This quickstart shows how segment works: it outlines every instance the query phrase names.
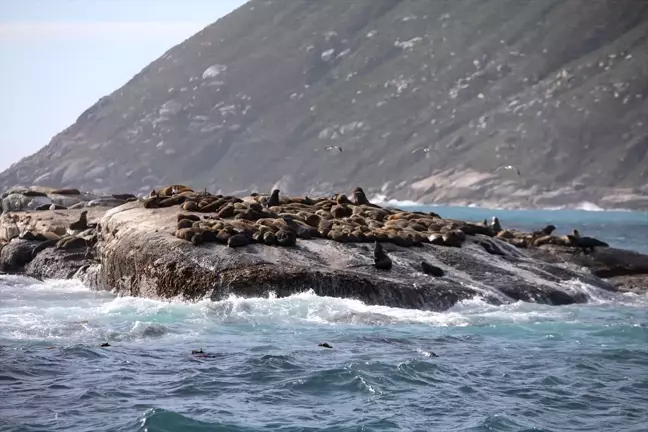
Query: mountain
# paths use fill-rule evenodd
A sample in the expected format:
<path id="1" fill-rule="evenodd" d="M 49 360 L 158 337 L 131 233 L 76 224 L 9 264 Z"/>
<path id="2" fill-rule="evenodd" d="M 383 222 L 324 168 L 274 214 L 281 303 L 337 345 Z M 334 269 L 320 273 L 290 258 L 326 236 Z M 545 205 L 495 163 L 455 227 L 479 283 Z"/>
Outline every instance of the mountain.
<path id="1" fill-rule="evenodd" d="M 648 2 L 632 0 L 452 0 L 375 0 L 367 1 L 253 0 L 165 53 L 113 93 L 99 100 L 46 146 L 0 174 L 0 188 L 16 185 L 71 186 L 100 192 L 120 190 L 145 193 L 163 184 L 181 183 L 223 192 L 268 191 L 274 184 L 290 194 L 323 193 L 359 185 L 375 195 L 429 202 L 517 206 L 578 205 L 582 201 L 606 207 L 648 208 Z M 344 151 L 326 151 L 326 146 L 340 146 Z M 495 170 L 502 165 L 512 165 L 516 170 Z"/>

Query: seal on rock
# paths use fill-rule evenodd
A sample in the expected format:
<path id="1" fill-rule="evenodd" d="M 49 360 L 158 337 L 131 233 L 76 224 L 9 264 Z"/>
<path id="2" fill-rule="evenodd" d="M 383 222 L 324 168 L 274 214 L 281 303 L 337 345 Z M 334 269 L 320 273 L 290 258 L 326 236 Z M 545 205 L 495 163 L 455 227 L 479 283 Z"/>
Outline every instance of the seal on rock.
<path id="1" fill-rule="evenodd" d="M 297 237 L 295 233 L 289 230 L 280 229 L 276 234 L 276 240 L 279 245 L 286 247 L 295 246 L 296 244 Z"/>
<path id="2" fill-rule="evenodd" d="M 228 244 L 227 242 L 228 247 L 233 248 L 241 247 L 246 246 L 250 244 L 250 240 L 246 235 L 242 234 L 235 234 L 228 239 Z"/>
<path id="3" fill-rule="evenodd" d="M 454 247 L 461 247 L 465 240 L 465 233 L 459 230 L 453 230 L 443 234 L 443 241 L 445 246 Z"/>
<path id="4" fill-rule="evenodd" d="M 68 195 L 66 196 L 75 195 L 81 195 L 81 193 L 78 189 L 68 188 L 65 188 L 61 189 L 56 189 L 51 191 L 50 194 L 55 195 Z"/>
<path id="5" fill-rule="evenodd" d="M 68 237 L 64 237 L 56 243 L 55 249 L 62 249 L 66 250 L 77 249 L 83 248 L 88 246 L 87 241 L 79 237 L 72 236 Z"/>
<path id="6" fill-rule="evenodd" d="M 367 198 L 362 188 L 360 187 L 356 187 L 353 192 L 354 200 L 356 205 L 371 205 L 370 201 Z"/>
<path id="7" fill-rule="evenodd" d="M 265 204 L 267 208 L 278 206 L 280 203 L 280 196 L 279 198 L 280 190 L 278 189 L 273 189 L 271 195 L 268 199 Z"/>
<path id="8" fill-rule="evenodd" d="M 421 268 L 424 274 L 431 275 L 431 276 L 440 277 L 444 276 L 445 272 L 440 268 L 433 265 L 425 261 L 421 261 Z"/>
<path id="9" fill-rule="evenodd" d="M 87 213 L 89 213 L 86 210 L 82 211 L 78 220 L 74 222 L 70 223 L 69 228 L 70 230 L 75 231 L 80 231 L 84 230 L 88 228 L 87 217 Z"/>
<path id="10" fill-rule="evenodd" d="M 392 261 L 384 250 L 383 246 L 378 242 L 374 242 L 374 268 L 381 270 L 391 270 L 392 266 Z"/>
<path id="11" fill-rule="evenodd" d="M 184 219 L 192 221 L 199 221 L 201 220 L 199 216 L 191 214 L 187 214 L 179 213 L 177 216 L 177 220 L 178 222 Z"/>
<path id="12" fill-rule="evenodd" d="M 533 231 L 531 235 L 534 238 L 539 238 L 552 235 L 556 228 L 555 226 L 550 224 L 540 230 Z"/>
<path id="13" fill-rule="evenodd" d="M 490 226 L 493 231 L 495 234 L 499 233 L 502 229 L 500 222 L 498 218 L 494 216 L 492 219 L 491 225 Z"/>

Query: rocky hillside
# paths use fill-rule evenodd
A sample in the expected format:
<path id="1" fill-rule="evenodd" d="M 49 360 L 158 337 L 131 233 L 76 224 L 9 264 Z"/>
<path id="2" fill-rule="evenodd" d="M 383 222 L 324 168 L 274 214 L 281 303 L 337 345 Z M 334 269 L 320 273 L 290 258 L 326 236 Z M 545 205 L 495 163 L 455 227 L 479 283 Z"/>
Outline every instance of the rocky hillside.
<path id="1" fill-rule="evenodd" d="M 112 94 L 99 100 L 43 149 L 0 174 L 0 187 L 16 185 L 71 186 L 97 191 L 147 192 L 160 184 L 183 183 L 208 186 L 211 191 L 236 192 L 265 191 L 277 183 L 285 193 L 325 193 L 353 183 L 391 198 L 436 202 L 516 206 L 576 205 L 585 200 L 606 207 L 648 208 L 648 2 L 632 0 L 460 0 L 432 2 L 428 0 L 317 1 L 297 0 L 253 0 L 169 51 Z M 511 170 L 494 172 L 498 166 L 511 164 L 520 169 L 520 178 Z M 326 146 L 340 146 L 344 151 L 325 151 Z"/>

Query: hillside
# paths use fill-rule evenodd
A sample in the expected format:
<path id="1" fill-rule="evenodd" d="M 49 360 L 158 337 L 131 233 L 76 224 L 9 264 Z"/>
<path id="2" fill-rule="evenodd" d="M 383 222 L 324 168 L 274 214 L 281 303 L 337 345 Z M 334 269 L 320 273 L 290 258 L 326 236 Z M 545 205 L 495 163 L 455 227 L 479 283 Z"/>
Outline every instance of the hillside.
<path id="1" fill-rule="evenodd" d="M 584 200 L 606 207 L 648 208 L 648 2 L 632 0 L 468 0 L 464 1 L 392 0 L 350 1 L 253 0 L 170 50 L 113 93 L 101 99 L 42 149 L 0 174 L 0 188 L 16 185 L 72 186 L 95 191 L 148 192 L 151 188 L 170 183 L 185 183 L 223 192 L 267 191 L 277 183 L 286 194 L 325 193 L 356 183 L 372 194 L 429 202 L 516 206 L 576 205 Z M 515 165 L 523 175 L 519 178 L 511 171 L 494 171 L 499 165 Z M 344 148 L 343 153 L 324 150 L 331 144 Z M 411 151 L 429 146 L 429 153 Z"/>

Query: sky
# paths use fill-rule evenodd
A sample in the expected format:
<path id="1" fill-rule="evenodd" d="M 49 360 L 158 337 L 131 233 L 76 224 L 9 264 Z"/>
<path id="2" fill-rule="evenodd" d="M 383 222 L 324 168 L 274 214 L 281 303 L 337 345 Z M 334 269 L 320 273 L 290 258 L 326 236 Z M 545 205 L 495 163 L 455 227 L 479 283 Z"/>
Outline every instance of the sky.
<path id="1" fill-rule="evenodd" d="M 246 2 L 246 0 L 0 0 L 0 172 L 24 157 L 34 153 L 49 143 L 52 137 L 75 122 L 79 115 L 102 97 L 122 86 L 147 65 L 173 47 Z"/>

